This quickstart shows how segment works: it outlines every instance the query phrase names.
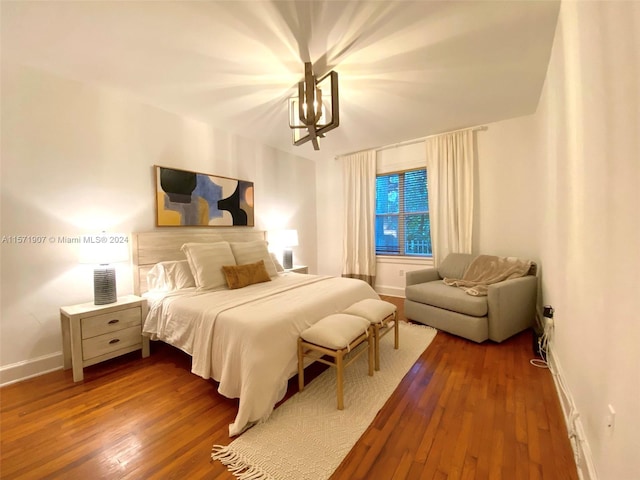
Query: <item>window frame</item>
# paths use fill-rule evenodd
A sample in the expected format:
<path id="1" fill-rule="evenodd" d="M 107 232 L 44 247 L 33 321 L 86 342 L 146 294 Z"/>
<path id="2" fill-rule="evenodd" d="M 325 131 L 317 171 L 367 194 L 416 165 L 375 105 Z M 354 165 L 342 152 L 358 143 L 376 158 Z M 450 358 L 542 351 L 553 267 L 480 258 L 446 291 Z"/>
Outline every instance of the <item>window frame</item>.
<path id="1" fill-rule="evenodd" d="M 405 223 L 408 216 L 427 215 L 429 222 L 429 233 L 430 231 L 430 212 L 428 200 L 428 188 L 427 191 L 427 207 L 426 211 L 405 213 L 405 186 L 406 180 L 405 175 L 412 172 L 421 171 L 425 171 L 425 179 L 428 179 L 428 172 L 426 167 L 415 167 L 405 169 L 390 171 L 382 173 L 376 173 L 376 182 L 379 177 L 386 177 L 394 175 L 398 175 L 398 195 L 399 197 L 397 213 L 377 213 L 377 184 L 376 187 L 376 209 L 374 221 L 376 224 L 378 217 L 393 217 L 397 218 L 398 246 L 399 253 L 383 252 L 379 252 L 377 248 L 377 241 L 375 242 L 376 246 L 376 257 L 381 258 L 391 258 L 396 259 L 400 258 L 411 259 L 431 259 L 433 255 L 433 251 L 429 254 L 406 254 Z"/>

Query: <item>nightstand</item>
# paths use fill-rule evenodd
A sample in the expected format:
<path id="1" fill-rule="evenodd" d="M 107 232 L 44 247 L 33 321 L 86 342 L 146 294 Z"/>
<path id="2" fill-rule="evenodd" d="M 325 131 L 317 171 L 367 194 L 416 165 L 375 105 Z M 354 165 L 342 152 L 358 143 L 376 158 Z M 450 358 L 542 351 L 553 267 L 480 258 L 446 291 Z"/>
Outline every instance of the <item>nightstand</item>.
<path id="1" fill-rule="evenodd" d="M 136 350 L 141 349 L 143 358 L 148 357 L 150 352 L 149 345 L 149 337 L 142 337 L 142 320 L 146 317 L 148 308 L 146 299 L 132 295 L 119 297 L 115 303 L 103 305 L 97 305 L 90 303 L 61 307 L 60 314 L 63 342 L 64 369 L 73 368 L 73 377 L 74 383 L 83 380 L 83 368 Z"/>
<path id="2" fill-rule="evenodd" d="M 285 272 L 292 272 L 297 273 L 308 274 L 308 266 L 304 265 L 294 265 L 293 268 L 289 269 L 285 269 Z"/>

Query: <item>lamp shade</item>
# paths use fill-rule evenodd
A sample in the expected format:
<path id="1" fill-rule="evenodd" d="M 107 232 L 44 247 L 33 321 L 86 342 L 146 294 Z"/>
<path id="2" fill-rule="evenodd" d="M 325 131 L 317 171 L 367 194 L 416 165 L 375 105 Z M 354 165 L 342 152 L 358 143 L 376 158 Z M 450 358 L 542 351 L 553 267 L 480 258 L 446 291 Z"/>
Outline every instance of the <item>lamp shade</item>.
<path id="1" fill-rule="evenodd" d="M 281 232 L 280 240 L 283 247 L 283 266 L 285 269 L 289 269 L 293 268 L 293 253 L 291 247 L 298 246 L 298 235 L 297 230 L 285 230 Z"/>
<path id="2" fill-rule="evenodd" d="M 285 247 L 289 247 L 298 246 L 298 234 L 297 230 L 284 230 L 282 234 L 282 245 Z"/>
<path id="3" fill-rule="evenodd" d="M 82 240 L 80 252 L 80 263 L 88 264 L 103 265 L 128 261 L 129 257 L 129 240 L 128 235 L 122 234 L 113 234 L 101 233 L 103 234 L 85 235 L 81 237 Z"/>

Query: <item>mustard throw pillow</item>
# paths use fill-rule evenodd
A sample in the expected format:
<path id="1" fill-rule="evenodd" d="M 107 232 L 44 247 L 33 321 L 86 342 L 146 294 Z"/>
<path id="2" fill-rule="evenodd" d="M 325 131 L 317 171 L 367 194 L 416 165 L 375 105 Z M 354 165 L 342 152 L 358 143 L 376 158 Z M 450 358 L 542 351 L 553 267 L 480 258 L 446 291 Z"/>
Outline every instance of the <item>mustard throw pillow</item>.
<path id="1" fill-rule="evenodd" d="M 222 267 L 229 289 L 235 289 L 244 287 L 253 284 L 270 281 L 272 281 L 266 269 L 264 261 L 261 260 L 255 263 L 245 264 L 241 265 L 225 266 Z"/>

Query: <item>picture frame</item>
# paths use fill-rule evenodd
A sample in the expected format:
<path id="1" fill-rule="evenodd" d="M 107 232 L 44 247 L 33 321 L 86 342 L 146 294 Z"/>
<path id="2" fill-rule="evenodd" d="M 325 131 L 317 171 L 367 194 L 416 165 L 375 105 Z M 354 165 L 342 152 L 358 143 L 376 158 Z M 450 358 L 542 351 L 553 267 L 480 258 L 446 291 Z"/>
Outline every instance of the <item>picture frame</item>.
<path id="1" fill-rule="evenodd" d="M 154 165 L 155 183 L 156 227 L 193 227 L 254 226 L 254 182 L 221 176 Z"/>

